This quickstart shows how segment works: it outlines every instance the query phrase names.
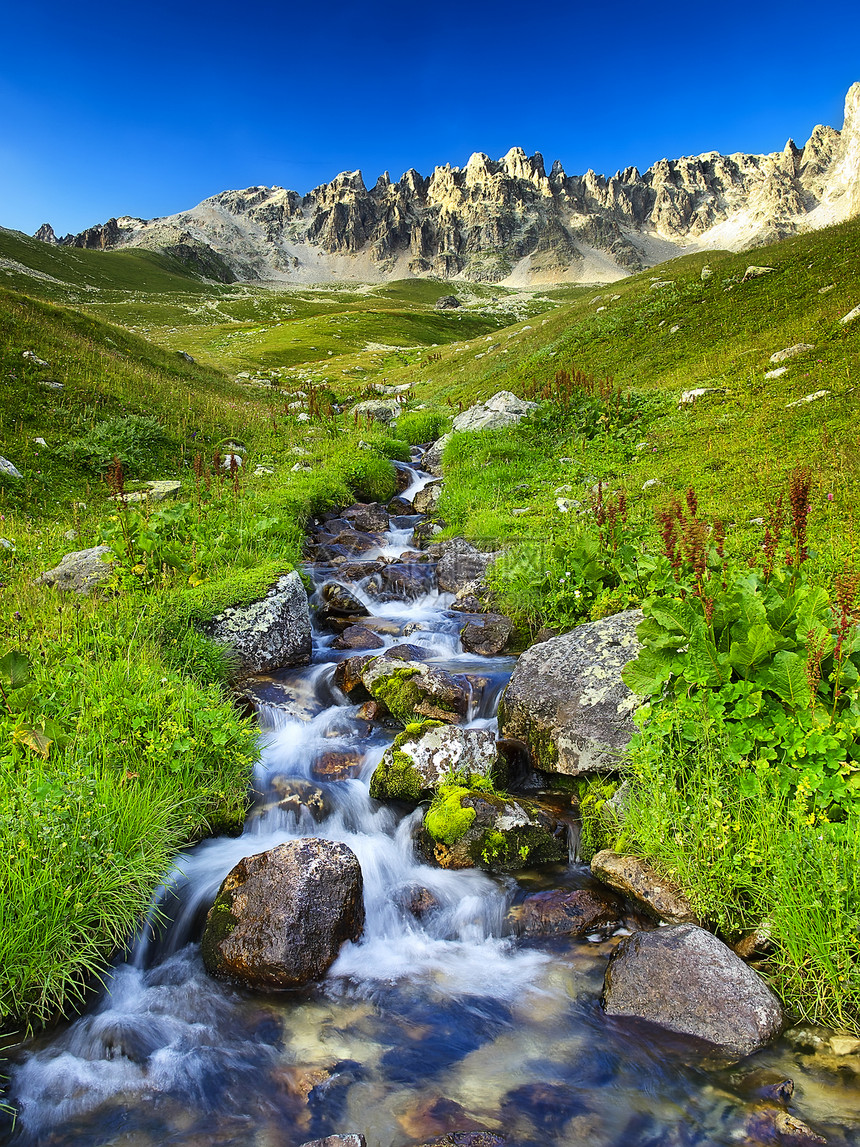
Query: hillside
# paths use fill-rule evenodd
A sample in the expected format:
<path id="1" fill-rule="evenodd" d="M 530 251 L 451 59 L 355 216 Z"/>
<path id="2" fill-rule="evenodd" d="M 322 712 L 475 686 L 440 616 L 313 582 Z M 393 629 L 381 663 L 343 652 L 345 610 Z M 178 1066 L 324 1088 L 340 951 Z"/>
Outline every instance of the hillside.
<path id="1" fill-rule="evenodd" d="M 434 303 L 451 288 L 439 282 L 275 291 L 256 286 L 202 282 L 159 255 L 52 247 L 0 232 L 0 248 L 21 290 L 0 290 L 0 375 L 5 381 L 0 451 L 24 477 L 0 476 L 4 610 L 0 646 L 27 660 L 26 678 L 1 716 L 6 883 L 28 893 L 12 901 L 0 966 L 8 970 L 0 1013 L 46 1020 L 71 1001 L 139 915 L 169 855 L 189 839 L 240 821 L 256 739 L 228 699 L 229 663 L 190 626 L 231 602 L 251 599 L 278 574 L 299 562 L 307 517 L 354 499 L 390 498 L 395 482 L 389 459 L 445 431 L 456 410 L 503 389 L 544 400 L 539 413 L 515 430 L 457 436 L 444 454 L 445 483 L 439 512 L 448 530 L 510 551 L 494 578 L 497 600 L 515 618 L 523 645 L 546 623 L 561 629 L 637 602 L 648 587 L 615 577 L 594 545 L 594 501 L 627 492 L 626 547 L 654 556 L 661 549 L 654 511 L 693 484 L 703 517 L 726 524 L 726 554 L 742 566 L 761 552 L 766 519 L 789 474 L 802 464 L 810 469 L 810 575 L 826 586 L 856 563 L 858 479 L 856 392 L 860 322 L 841 322 L 860 302 L 860 222 L 850 222 L 742 255 L 694 253 L 606 288 L 563 287 L 540 294 L 479 286 L 462 291 L 462 307 L 440 312 Z M 110 543 L 118 559 L 107 596 L 66 600 L 33 583 L 68 550 Z M 104 478 L 115 455 L 123 461 L 127 488 L 166 477 L 182 483 L 175 503 L 121 513 Z M 351 416 L 353 401 L 410 382 L 409 402 L 395 433 Z M 83 800 L 98 810 L 92 846 L 64 853 L 85 811 Z M 218 456 L 232 442 L 243 449 L 241 472 L 228 475 Z M 807 348 L 777 364 L 771 356 L 802 343 Z M 683 391 L 709 391 L 679 408 Z"/>

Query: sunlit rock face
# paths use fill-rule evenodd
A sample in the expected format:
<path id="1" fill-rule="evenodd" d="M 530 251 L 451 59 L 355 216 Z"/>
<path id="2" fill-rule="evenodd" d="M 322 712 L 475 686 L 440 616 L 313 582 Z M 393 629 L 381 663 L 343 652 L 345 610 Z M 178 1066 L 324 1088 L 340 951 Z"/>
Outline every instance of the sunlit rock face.
<path id="1" fill-rule="evenodd" d="M 741 250 L 846 219 L 860 211 L 860 82 L 847 93 L 843 131 L 818 125 L 802 149 L 789 139 L 783 150 L 764 155 L 705 153 L 699 156 L 659 160 L 643 173 L 631 166 L 609 177 L 592 172 L 569 176 L 557 160 L 547 176 L 543 157 L 514 147 L 498 161 L 475 152 L 464 167 L 440 166 L 425 178 L 412 168 L 394 182 L 386 172 L 368 189 L 360 171 L 344 172 L 303 196 L 283 188 L 262 186 L 222 192 L 184 213 L 147 221 L 124 216 L 58 240 L 47 223 L 36 235 L 47 242 L 102 249 L 134 246 L 171 252 L 207 277 L 315 282 L 334 280 L 376 281 L 418 275 L 522 285 L 545 282 L 610 281 L 684 252 L 703 249 Z"/>

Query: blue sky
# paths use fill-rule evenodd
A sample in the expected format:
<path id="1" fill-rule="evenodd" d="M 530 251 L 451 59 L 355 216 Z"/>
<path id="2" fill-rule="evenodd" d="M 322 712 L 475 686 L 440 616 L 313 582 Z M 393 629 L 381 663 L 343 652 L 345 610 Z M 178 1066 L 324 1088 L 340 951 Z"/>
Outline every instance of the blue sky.
<path id="1" fill-rule="evenodd" d="M 562 161 L 567 172 L 606 171 L 707 150 L 759 152 L 780 149 L 790 134 L 801 144 L 819 121 L 841 128 L 845 92 L 860 76 L 860 7 L 855 0 L 830 0 L 819 8 L 792 1 L 667 6 L 627 2 L 547 5 L 462 0 L 415 4 L 382 0 L 318 3 L 162 2 L 134 6 L 90 0 L 60 3 L 33 1 L 6 6 L 0 36 L 0 225 L 31 232 L 48 220 L 58 232 L 75 231 L 120 213 L 150 217 L 180 211 L 221 190 L 265 182 L 306 191 L 343 170 L 361 168 L 369 184 L 386 168 L 394 179 L 412 165 L 424 174 L 445 161 L 462 167 L 474 150 L 498 157 L 515 145 Z"/>

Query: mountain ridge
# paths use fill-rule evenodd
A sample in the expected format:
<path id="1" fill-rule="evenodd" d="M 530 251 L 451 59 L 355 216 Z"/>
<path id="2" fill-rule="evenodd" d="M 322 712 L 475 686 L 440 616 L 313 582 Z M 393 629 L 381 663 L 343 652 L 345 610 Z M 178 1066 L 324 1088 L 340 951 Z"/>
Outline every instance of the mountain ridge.
<path id="1" fill-rule="evenodd" d="M 860 82 L 847 92 L 843 130 L 818 125 L 802 149 L 789 139 L 782 151 L 761 155 L 710 152 L 674 160 L 660 159 L 643 173 L 631 166 L 610 177 L 591 172 L 569 176 L 557 160 L 547 174 L 542 155 L 513 147 L 498 161 L 476 152 L 464 167 L 437 166 L 428 177 L 411 168 L 395 183 L 386 172 L 368 189 L 360 171 L 344 172 L 304 195 L 279 187 L 258 186 L 218 193 L 187 211 L 149 221 L 124 216 L 59 239 L 47 223 L 34 236 L 44 242 L 98 249 L 137 247 L 168 253 L 217 280 L 378 281 L 416 276 L 494 282 L 515 286 L 550 283 L 612 281 L 685 252 L 720 248 L 743 250 L 844 220 L 860 212 Z"/>

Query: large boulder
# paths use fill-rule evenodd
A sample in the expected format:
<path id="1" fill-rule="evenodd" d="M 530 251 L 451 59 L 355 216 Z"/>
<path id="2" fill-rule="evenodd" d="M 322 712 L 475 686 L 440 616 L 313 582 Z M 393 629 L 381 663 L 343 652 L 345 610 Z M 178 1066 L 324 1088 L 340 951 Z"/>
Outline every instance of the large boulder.
<path id="1" fill-rule="evenodd" d="M 458 785 L 441 787 L 424 820 L 424 851 L 442 867 L 455 869 L 477 866 L 493 872 L 511 872 L 541 864 L 567 861 L 569 852 L 567 826 L 555 813 L 536 802 Z"/>
<path id="2" fill-rule="evenodd" d="M 497 764 L 496 737 L 487 729 L 465 729 L 433 721 L 409 726 L 385 752 L 370 781 L 370 795 L 377 799 L 397 799 L 416 803 L 431 796 L 449 773 L 456 772 L 464 776 L 490 778 L 495 772 Z"/>
<path id="3" fill-rule="evenodd" d="M 453 420 L 452 427 L 455 432 L 499 429 L 517 424 L 537 407 L 537 403 L 524 400 L 507 391 L 501 391 L 486 401 L 469 408 L 458 415 Z"/>
<path id="4" fill-rule="evenodd" d="M 498 556 L 497 552 L 482 552 L 464 539 L 458 537 L 444 543 L 436 571 L 439 588 L 445 591 L 457 593 L 465 587 L 481 581 L 486 574 L 488 568 Z"/>
<path id="5" fill-rule="evenodd" d="M 213 976 L 232 979 L 254 988 L 290 988 L 321 979 L 334 961 L 343 942 L 360 938 L 364 925 L 363 884 L 359 860 L 345 844 L 309 837 L 285 843 L 271 850 L 241 860 L 226 877 L 208 914 L 200 949 L 207 969 Z"/>
<path id="6" fill-rule="evenodd" d="M 595 878 L 638 903 L 648 915 L 661 922 L 675 924 L 698 921 L 692 906 L 685 896 L 667 880 L 661 876 L 646 862 L 635 856 L 622 856 L 611 850 L 605 850 L 596 854 L 591 861 L 591 872 Z"/>
<path id="7" fill-rule="evenodd" d="M 621 941 L 612 956 L 605 975 L 603 1005 L 609 1015 L 638 1017 L 678 1033 L 706 1041 L 731 1059 L 749 1055 L 775 1038 L 784 1023 L 780 1003 L 765 981 L 714 935 L 693 924 L 682 924 L 645 932 L 637 932 Z"/>
<path id="8" fill-rule="evenodd" d="M 74 592 L 83 596 L 88 595 L 100 585 L 110 579 L 112 575 L 111 564 L 114 559 L 110 547 L 102 545 L 85 550 L 72 552 L 64 556 L 58 566 L 41 574 L 36 580 L 36 584 L 52 586 L 60 590 Z"/>
<path id="9" fill-rule="evenodd" d="M 307 664 L 310 660 L 312 644 L 310 614 L 307 595 L 298 572 L 292 571 L 278 579 L 265 596 L 247 604 L 227 608 L 202 627 L 204 633 L 215 641 L 230 648 L 237 658 L 242 672 L 257 673 L 292 665 Z"/>
<path id="10" fill-rule="evenodd" d="M 465 689 L 446 671 L 415 660 L 407 661 L 381 655 L 367 663 L 361 672 L 361 682 L 373 698 L 384 703 L 395 719 L 405 726 L 424 719 L 436 720 L 451 724 L 458 724 L 464 719 L 468 708 L 468 699 Z"/>
<path id="11" fill-rule="evenodd" d="M 441 475 L 442 471 L 442 459 L 444 451 L 451 439 L 452 435 L 450 432 L 442 436 L 431 445 L 423 455 L 421 465 L 423 470 L 437 477 Z"/>
<path id="12" fill-rule="evenodd" d="M 624 751 L 634 730 L 633 715 L 640 701 L 621 680 L 621 669 L 640 652 L 635 630 L 643 618 L 640 610 L 631 610 L 577 627 L 572 632 L 531 647 L 520 657 L 498 710 L 501 735 L 520 739 L 530 746 L 538 769 L 572 776 L 621 768 Z"/>

